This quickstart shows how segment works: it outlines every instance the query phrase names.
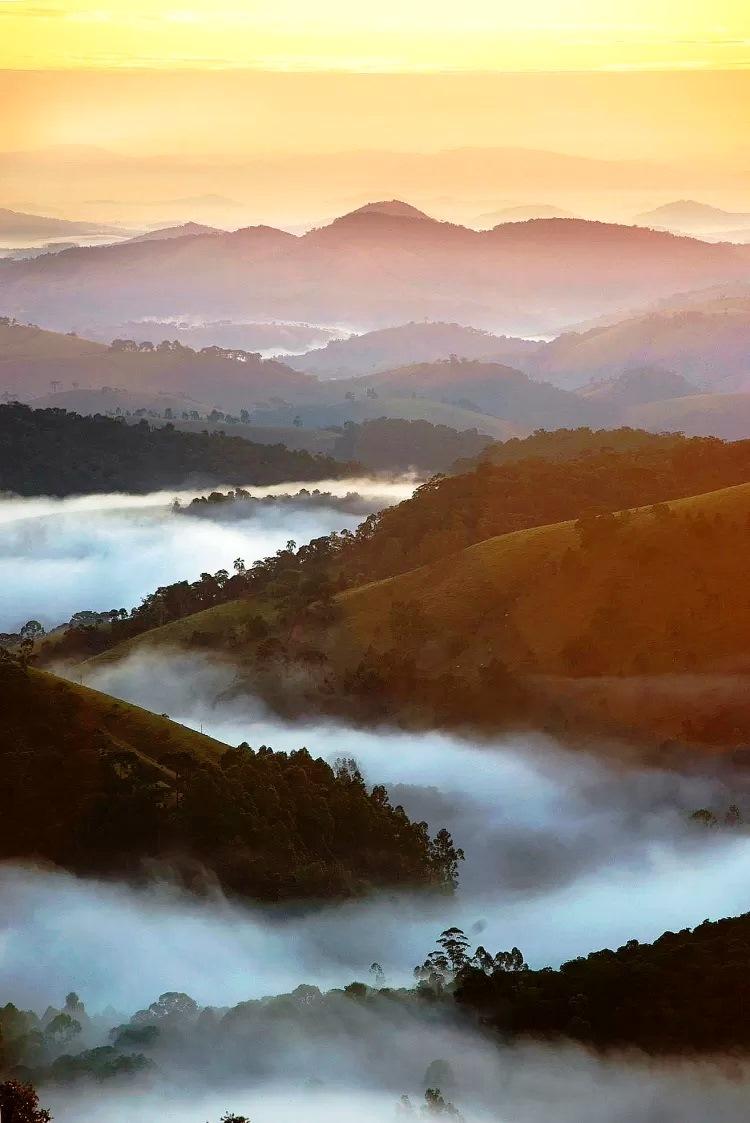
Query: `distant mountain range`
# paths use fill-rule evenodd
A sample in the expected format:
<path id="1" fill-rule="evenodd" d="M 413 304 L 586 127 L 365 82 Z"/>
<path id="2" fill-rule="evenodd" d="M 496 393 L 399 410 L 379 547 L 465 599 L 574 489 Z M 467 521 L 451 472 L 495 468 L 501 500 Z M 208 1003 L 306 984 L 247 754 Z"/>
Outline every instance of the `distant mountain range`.
<path id="1" fill-rule="evenodd" d="M 122 236 L 124 232 L 121 228 L 103 225 L 99 223 L 73 221 L 49 216 L 29 214 L 0 207 L 0 243 L 5 239 L 16 241 L 23 240 L 31 241 L 55 237 L 72 238 L 77 236 L 104 235 Z"/>
<path id="2" fill-rule="evenodd" d="M 551 205 L 543 204 L 539 205 L 526 205 L 507 207 L 479 215 L 475 220 L 475 225 L 484 227 L 496 225 L 507 222 L 513 222 L 526 221 L 534 219 L 549 219 L 553 218 L 570 219 L 576 217 L 570 211 Z"/>
<path id="3" fill-rule="evenodd" d="M 268 226 L 67 251 L 29 261 L 0 263 L 0 308 L 10 314 L 63 330 L 82 324 L 193 314 L 204 318 L 283 319 L 372 329 L 419 319 L 456 321 L 519 335 L 537 334 L 680 290 L 750 279 L 750 250 L 743 246 L 715 245 L 658 231 L 575 219 L 541 219 L 503 224 L 484 232 L 436 220 L 400 201 L 370 204 L 298 237 Z"/>
<path id="4" fill-rule="evenodd" d="M 200 235 L 219 234 L 227 232 L 217 228 L 194 222 L 187 222 L 177 226 L 155 229 L 127 240 L 128 244 L 152 241 L 159 241 L 185 237 L 191 237 Z"/>
<path id="5" fill-rule="evenodd" d="M 735 226 L 741 227 L 745 225 L 750 226 L 750 212 L 733 212 L 693 200 L 679 200 L 656 207 L 636 216 L 636 222 L 646 225 L 669 229 L 694 232 L 716 230 L 728 230 Z"/>
<path id="6" fill-rule="evenodd" d="M 733 297 L 709 295 L 702 301 L 687 297 L 683 303 L 676 299 L 663 309 L 650 311 L 580 333 L 564 333 L 533 356 L 533 368 L 537 375 L 569 388 L 580 387 L 592 379 L 609 377 L 646 366 L 675 372 L 701 388 L 728 391 L 750 388 L 750 295 Z"/>

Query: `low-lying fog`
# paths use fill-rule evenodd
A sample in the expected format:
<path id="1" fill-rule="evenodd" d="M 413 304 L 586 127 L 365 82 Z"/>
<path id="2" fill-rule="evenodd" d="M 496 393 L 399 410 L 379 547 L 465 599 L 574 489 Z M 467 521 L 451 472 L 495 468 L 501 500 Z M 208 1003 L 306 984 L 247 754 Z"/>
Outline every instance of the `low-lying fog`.
<path id="1" fill-rule="evenodd" d="M 4 929 L 1 958 L 3 991 L 10 999 L 28 1003 L 64 986 L 78 991 L 96 1005 L 146 1002 L 164 990 L 186 990 L 201 1002 L 222 1003 L 287 990 L 304 981 L 326 987 L 365 977 L 370 964 L 377 959 L 392 984 L 407 983 L 442 929 L 456 923 L 493 952 L 517 944 L 533 966 L 552 965 L 603 946 L 618 946 L 632 937 L 648 941 L 664 931 L 747 910 L 750 900 L 747 878 L 750 838 L 741 828 L 710 831 L 688 821 L 691 812 L 706 805 L 722 812 L 734 801 L 746 810 L 745 790 L 731 772 L 703 775 L 609 766 L 599 758 L 564 750 L 540 737 L 518 736 L 481 744 L 438 733 L 406 733 L 384 728 L 368 731 L 311 722 L 290 726 L 271 716 L 251 697 L 215 705 L 211 701 L 231 680 L 232 672 L 193 656 L 141 657 L 97 670 L 87 683 L 213 734 L 233 745 L 243 741 L 289 750 L 302 746 L 331 761 L 344 754 L 356 757 L 369 783 L 385 782 L 394 798 L 434 830 L 446 825 L 467 853 L 456 898 L 397 894 L 300 913 L 245 907 L 217 897 L 207 903 L 186 899 L 167 884 L 141 891 L 80 881 L 58 872 L 30 872 L 4 867 L 0 905 Z"/>
<path id="2" fill-rule="evenodd" d="M 211 521 L 171 511 L 174 498 L 186 505 L 194 496 L 228 488 L 206 488 L 182 492 L 156 492 L 146 495 L 93 495 L 64 499 L 38 498 L 0 498 L 0 583 L 4 594 L 0 602 L 0 631 L 15 632 L 28 618 L 38 619 L 47 629 L 67 620 L 78 610 L 100 611 L 133 606 L 159 586 L 231 566 L 235 558 L 242 557 L 247 564 L 273 553 L 291 538 L 300 544 L 334 530 L 355 529 L 364 514 L 330 507 L 299 508 L 231 504 L 213 509 Z M 367 478 L 284 484 L 248 490 L 255 496 L 292 494 L 315 488 L 339 497 L 357 491 L 365 507 L 374 511 L 407 497 L 415 487 L 412 479 L 390 481 Z"/>
<path id="3" fill-rule="evenodd" d="M 576 1047 L 521 1045 L 497 1050 L 468 1031 L 439 1034 L 429 1027 L 410 1027 L 410 1036 L 380 1032 L 365 1038 L 371 1056 L 358 1055 L 337 1044 L 337 1054 L 320 1046 L 308 1059 L 323 1065 L 325 1079 L 307 1077 L 304 1055 L 295 1050 L 283 1057 L 289 1066 L 278 1080 L 254 1084 L 234 1079 L 217 1092 L 215 1084 L 185 1091 L 191 1075 L 186 1072 L 181 1082 L 157 1088 L 106 1088 L 52 1092 L 45 1097 L 59 1120 L 93 1123 L 216 1123 L 228 1108 L 257 1123 L 407 1123 L 421 1117 L 426 1070 L 431 1061 L 448 1058 L 456 1079 L 448 1093 L 468 1123 L 633 1123 L 746 1123 L 748 1071 L 738 1061 L 726 1066 L 714 1061 L 655 1065 L 642 1058 L 597 1058 Z M 413 1117 L 397 1107 L 402 1094 L 408 1094 L 416 1113 Z M 325 1065 L 338 1055 L 337 1070 L 329 1075 Z"/>

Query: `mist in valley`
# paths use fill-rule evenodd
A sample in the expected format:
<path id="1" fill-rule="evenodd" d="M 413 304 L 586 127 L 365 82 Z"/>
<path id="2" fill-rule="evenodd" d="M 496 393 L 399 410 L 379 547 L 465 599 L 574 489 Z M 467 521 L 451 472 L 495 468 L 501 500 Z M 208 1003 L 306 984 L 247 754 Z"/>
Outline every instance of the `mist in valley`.
<path id="1" fill-rule="evenodd" d="M 414 481 L 406 477 L 392 480 L 369 479 L 325 480 L 305 484 L 294 482 L 248 490 L 256 497 L 294 495 L 304 488 L 339 496 L 339 502 L 290 505 L 233 504 L 211 507 L 211 521 L 192 516 L 185 508 L 195 496 L 229 488 L 205 488 L 173 492 L 160 491 L 145 495 L 94 495 L 61 499 L 0 497 L 0 578 L 5 594 L 0 605 L 0 631 L 16 631 L 27 619 L 36 618 L 48 629 L 68 620 L 74 612 L 130 608 L 161 585 L 185 579 L 195 580 L 202 573 L 230 567 L 239 556 L 248 564 L 273 553 L 291 539 L 301 543 L 335 530 L 354 529 L 365 514 L 406 498 L 413 491 Z M 175 514 L 171 505 L 176 498 L 183 504 L 183 513 Z M 353 491 L 360 497 L 356 504 L 344 500 Z"/>

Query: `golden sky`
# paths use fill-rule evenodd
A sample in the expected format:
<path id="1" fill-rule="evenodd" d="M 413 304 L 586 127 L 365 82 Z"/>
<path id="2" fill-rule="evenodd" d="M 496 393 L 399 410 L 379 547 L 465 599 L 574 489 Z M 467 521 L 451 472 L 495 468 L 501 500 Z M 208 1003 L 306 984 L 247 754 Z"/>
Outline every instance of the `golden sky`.
<path id="1" fill-rule="evenodd" d="M 187 0 L 0 0 L 0 69 L 68 69 L 140 67 L 217 69 L 239 67 L 276 70 L 393 72 L 518 70 L 750 69 L 750 6 L 746 0 L 565 0 L 523 0 L 495 0 L 321 0 Z"/>

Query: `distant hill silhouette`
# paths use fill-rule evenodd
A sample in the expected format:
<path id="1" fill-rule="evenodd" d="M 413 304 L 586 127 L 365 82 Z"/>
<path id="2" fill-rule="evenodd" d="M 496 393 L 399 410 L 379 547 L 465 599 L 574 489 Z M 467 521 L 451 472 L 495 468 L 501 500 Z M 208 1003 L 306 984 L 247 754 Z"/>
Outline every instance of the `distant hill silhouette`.
<path id="1" fill-rule="evenodd" d="M 376 373 L 341 386 L 373 389 L 380 395 L 405 397 L 412 394 L 488 414 L 528 430 L 542 427 L 557 428 L 607 419 L 611 412 L 606 405 L 582 400 L 579 396 L 528 377 L 520 371 L 500 363 L 453 358 L 436 362 L 411 364 L 389 371 Z"/>
<path id="2" fill-rule="evenodd" d="M 325 346 L 298 356 L 285 357 L 284 361 L 294 368 L 318 375 L 324 379 L 370 374 L 409 363 L 434 361 L 454 355 L 462 358 L 491 360 L 522 365 L 525 356 L 538 350 L 538 344 L 522 339 L 494 335 L 488 332 L 454 323 L 414 322 L 353 336 L 345 340 L 332 340 Z"/>
<path id="3" fill-rule="evenodd" d="M 236 359 L 216 348 L 200 352 L 168 344 L 147 351 L 118 349 L 86 340 L 0 320 L 0 394 L 27 401 L 57 390 L 70 391 L 92 387 L 119 387 L 136 397 L 162 394 L 183 395 L 222 409 L 249 409 L 273 399 L 300 401 L 315 400 L 318 394 L 318 381 L 273 360 L 264 360 L 252 353 Z"/>
<path id="4" fill-rule="evenodd" d="M 527 205 L 506 207 L 479 215 L 475 221 L 476 225 L 487 226 L 493 226 L 507 222 L 526 221 L 532 219 L 548 219 L 552 218 L 569 219 L 576 217 L 569 211 L 550 205 L 543 204 L 541 205 Z"/>
<path id="5" fill-rule="evenodd" d="M 632 368 L 645 366 L 658 367 L 678 373 L 689 381 L 705 388 L 730 390 L 744 388 L 744 380 L 750 369 L 750 296 L 720 297 L 695 300 L 638 315 L 583 332 L 563 334 L 538 352 L 532 360 L 536 375 L 570 387 L 579 387 L 592 379 L 619 375 Z"/>
<path id="6" fill-rule="evenodd" d="M 118 228 L 97 223 L 82 221 L 73 221 L 54 217 L 31 214 L 0 208 L 0 242 L 3 237 L 35 239 L 58 236 L 68 237 L 103 234 L 121 235 L 123 231 Z"/>
<path id="7" fill-rule="evenodd" d="M 698 394 L 697 388 L 681 375 L 658 368 L 643 367 L 626 371 L 611 379 L 596 381 L 582 388 L 579 394 L 587 400 L 625 407 L 683 397 L 692 394 Z"/>
<path id="8" fill-rule="evenodd" d="M 219 234 L 226 233 L 218 228 L 194 222 L 187 222 L 180 225 L 153 230 L 127 240 L 129 244 L 152 241 L 158 241 L 176 238 Z"/>
<path id="9" fill-rule="evenodd" d="M 656 207 L 636 216 L 636 222 L 647 225 L 684 230 L 707 230 L 727 228 L 736 225 L 750 224 L 750 212 L 733 212 L 693 200 L 679 200 Z"/>
<path id="10" fill-rule="evenodd" d="M 347 323 L 370 329 L 415 320 L 455 321 L 515 334 L 532 335 L 665 296 L 676 291 L 750 279 L 750 248 L 709 243 L 648 229 L 572 219 L 542 219 L 506 223 L 484 232 L 429 218 L 405 204 L 393 201 L 360 208 L 300 237 L 263 225 L 209 237 L 177 238 L 66 251 L 21 262 L 0 262 L 0 309 L 65 330 L 80 323 L 108 323 L 140 318 L 195 315 L 204 318 L 282 319 L 326 324 Z"/>

